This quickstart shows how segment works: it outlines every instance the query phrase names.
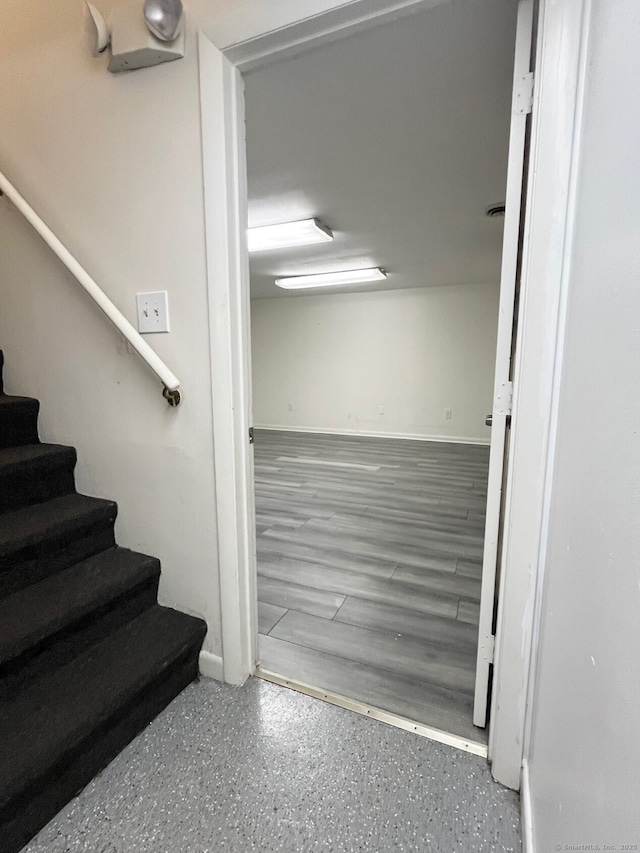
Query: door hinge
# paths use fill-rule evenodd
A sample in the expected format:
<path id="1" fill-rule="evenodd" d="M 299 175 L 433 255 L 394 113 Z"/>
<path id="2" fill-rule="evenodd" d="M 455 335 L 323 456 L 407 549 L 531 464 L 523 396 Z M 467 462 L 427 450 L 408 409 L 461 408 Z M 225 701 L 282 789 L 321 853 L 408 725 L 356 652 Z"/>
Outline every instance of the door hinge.
<path id="1" fill-rule="evenodd" d="M 249 432 L 249 442 L 250 444 L 254 444 L 254 427 L 252 426 L 253 427 L 249 427 L 248 434 Z"/>
<path id="2" fill-rule="evenodd" d="M 534 87 L 534 72 L 528 72 L 516 78 L 515 87 L 514 114 L 525 115 L 532 112 Z"/>
<path id="3" fill-rule="evenodd" d="M 486 635 L 480 644 L 482 659 L 486 662 L 492 664 L 494 661 L 495 637 L 494 635 Z"/>
<path id="4" fill-rule="evenodd" d="M 510 416 L 512 412 L 513 389 L 513 385 L 512 381 L 505 381 L 500 384 L 497 390 L 494 405 L 494 413 Z"/>

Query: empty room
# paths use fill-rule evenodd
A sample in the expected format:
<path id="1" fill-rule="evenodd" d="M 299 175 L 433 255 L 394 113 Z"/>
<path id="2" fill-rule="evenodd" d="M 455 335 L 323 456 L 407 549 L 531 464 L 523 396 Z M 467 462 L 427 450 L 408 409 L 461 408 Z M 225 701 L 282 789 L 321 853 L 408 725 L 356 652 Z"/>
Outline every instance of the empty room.
<path id="1" fill-rule="evenodd" d="M 251 331 L 260 674 L 402 725 L 447 734 L 481 748 L 487 744 L 486 729 L 473 724 L 473 716 L 496 355 L 517 9 L 513 0 L 444 3 L 298 53 L 245 74 L 251 290 Z"/>

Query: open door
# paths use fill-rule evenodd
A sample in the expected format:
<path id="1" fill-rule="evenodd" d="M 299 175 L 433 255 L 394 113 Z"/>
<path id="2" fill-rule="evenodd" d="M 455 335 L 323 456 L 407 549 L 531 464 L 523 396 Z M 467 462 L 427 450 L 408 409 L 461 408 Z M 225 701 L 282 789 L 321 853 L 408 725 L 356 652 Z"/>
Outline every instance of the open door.
<path id="1" fill-rule="evenodd" d="M 534 0 L 520 0 L 518 8 L 507 179 L 500 289 L 499 314 L 496 355 L 493 408 L 486 422 L 492 426 L 484 545 L 474 706 L 474 725 L 482 727 L 486 726 L 490 675 L 494 651 L 494 625 L 497 587 L 496 582 L 500 535 L 502 496 L 505 465 L 505 456 L 512 397 L 511 360 L 514 331 L 514 312 L 517 277 L 519 273 L 521 212 L 523 201 L 523 181 L 527 132 L 527 116 L 531 112 L 533 91 L 533 74 L 531 70 L 531 51 L 533 34 Z"/>

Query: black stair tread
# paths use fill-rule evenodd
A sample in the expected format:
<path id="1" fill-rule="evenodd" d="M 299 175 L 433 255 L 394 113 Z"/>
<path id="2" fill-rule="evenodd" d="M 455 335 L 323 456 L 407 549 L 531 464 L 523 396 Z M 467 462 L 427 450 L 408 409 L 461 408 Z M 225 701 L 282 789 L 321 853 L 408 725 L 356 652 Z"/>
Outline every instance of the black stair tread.
<path id="1" fill-rule="evenodd" d="M 71 759 L 123 713 L 140 694 L 170 670 L 171 665 L 191 651 L 196 654 L 207 630 L 203 621 L 176 611 L 156 605 L 99 643 L 90 647 L 72 662 L 42 677 L 16 697 L 0 704 L 0 728 L 3 745 L 3 759 L 0 763 L 0 811 L 22 794 L 27 795 L 58 766 Z"/>
<path id="2" fill-rule="evenodd" d="M 154 578 L 160 577 L 159 561 L 155 558 L 117 547 L 100 553 L 42 581 L 27 587 L 0 601 L 0 666 L 22 654 L 29 649 L 112 601 Z"/>
<path id="3" fill-rule="evenodd" d="M 26 405 L 30 406 L 35 403 L 39 404 L 39 401 L 35 398 L 27 397 L 16 395 L 0 394 L 0 406 L 15 406 Z"/>
<path id="4" fill-rule="evenodd" d="M 10 473 L 10 469 L 36 465 L 45 460 L 76 460 L 76 450 L 72 447 L 62 445 L 39 443 L 41 444 L 30 444 L 6 448 L 0 448 L 0 474 Z"/>
<path id="5" fill-rule="evenodd" d="M 114 502 L 73 493 L 52 499 L 45 502 L 9 512 L 0 515 L 0 559 L 12 552 L 39 542 L 50 534 L 73 529 L 108 515 L 116 516 L 117 507 Z"/>

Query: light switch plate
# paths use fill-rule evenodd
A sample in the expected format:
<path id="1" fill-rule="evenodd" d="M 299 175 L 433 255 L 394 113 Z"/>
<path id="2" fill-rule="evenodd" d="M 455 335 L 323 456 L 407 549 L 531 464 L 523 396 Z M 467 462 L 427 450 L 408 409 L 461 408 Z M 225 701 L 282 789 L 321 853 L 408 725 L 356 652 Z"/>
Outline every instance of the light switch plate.
<path id="1" fill-rule="evenodd" d="M 138 329 L 141 334 L 169 332 L 170 330 L 169 322 L 168 293 L 167 291 L 142 293 L 136 295 L 138 323 Z"/>

